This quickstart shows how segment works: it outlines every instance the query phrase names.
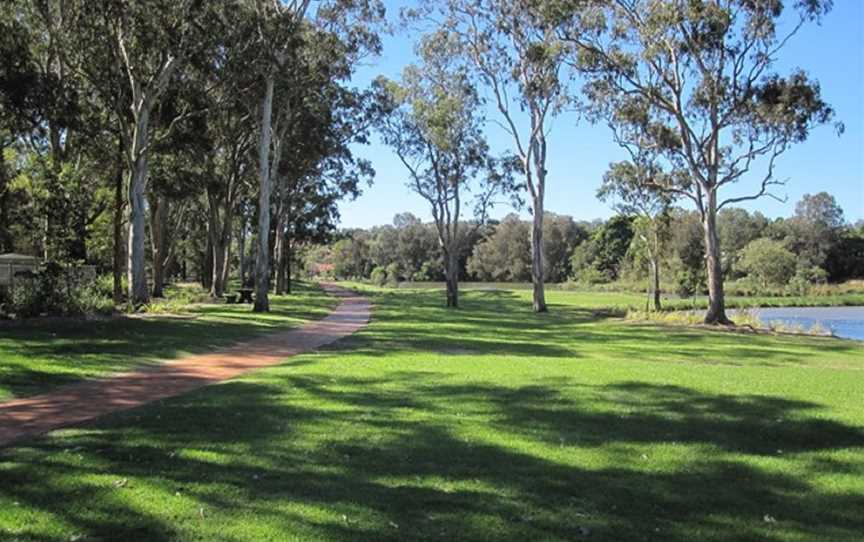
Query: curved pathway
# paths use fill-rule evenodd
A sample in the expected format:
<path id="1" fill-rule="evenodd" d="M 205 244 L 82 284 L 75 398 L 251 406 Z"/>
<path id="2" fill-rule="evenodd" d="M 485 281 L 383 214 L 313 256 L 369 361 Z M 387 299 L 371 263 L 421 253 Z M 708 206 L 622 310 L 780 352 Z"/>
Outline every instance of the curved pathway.
<path id="1" fill-rule="evenodd" d="M 92 420 L 106 414 L 136 407 L 154 401 L 181 394 L 203 386 L 235 377 L 259 368 L 279 364 L 289 357 L 330 344 L 355 332 L 368 324 L 371 313 L 371 303 L 357 293 L 329 284 L 322 284 L 326 291 L 340 298 L 340 304 L 324 319 L 310 322 L 298 328 L 274 333 L 207 354 L 197 355 L 102 379 L 88 381 L 60 388 L 45 394 L 0 403 L 0 447 L 59 428 Z"/>

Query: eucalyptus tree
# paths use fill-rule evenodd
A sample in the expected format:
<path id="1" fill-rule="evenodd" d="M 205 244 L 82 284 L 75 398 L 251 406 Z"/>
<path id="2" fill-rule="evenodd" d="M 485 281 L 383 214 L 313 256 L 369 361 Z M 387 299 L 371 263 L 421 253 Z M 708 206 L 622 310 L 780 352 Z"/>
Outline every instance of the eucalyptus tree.
<path id="1" fill-rule="evenodd" d="M 7 120 L 14 120 L 17 137 L 18 154 L 28 162 L 26 185 L 37 202 L 39 226 L 42 236 L 40 242 L 44 256 L 53 259 L 86 259 L 86 232 L 95 190 L 92 173 L 86 170 L 87 141 L 98 134 L 98 123 L 93 122 L 97 113 L 90 108 L 82 82 L 64 63 L 65 50 L 70 44 L 66 38 L 66 22 L 58 3 L 46 0 L 10 1 L 0 7 L 0 18 L 4 19 L 2 45 L 4 60 L 0 71 L 5 82 L 3 91 Z"/>
<path id="2" fill-rule="evenodd" d="M 243 200 L 252 194 L 255 167 L 256 111 L 248 106 L 249 96 L 257 96 L 263 86 L 254 70 L 249 70 L 249 65 L 254 63 L 259 50 L 254 40 L 255 20 L 242 6 L 236 6 L 231 15 L 232 25 L 225 28 L 218 38 L 218 44 L 201 64 L 199 87 L 204 89 L 200 97 L 209 113 L 201 117 L 204 123 L 203 138 L 207 151 L 202 153 L 204 166 L 207 172 L 204 183 L 208 243 L 209 247 L 207 259 L 212 265 L 207 265 L 208 278 L 206 282 L 213 297 L 221 297 L 227 286 L 230 268 L 230 256 L 235 218 Z"/>
<path id="3" fill-rule="evenodd" d="M 604 3 L 581 0 L 547 1 L 547 17 L 570 47 L 569 60 L 589 77 L 585 89 L 595 112 L 605 117 L 616 130 L 618 139 L 661 153 L 670 169 L 684 171 L 687 175 L 670 175 L 661 183 L 646 177 L 643 183 L 693 201 L 703 224 L 709 299 L 705 323 L 727 324 L 720 245 L 716 225 L 717 210 L 729 205 L 765 197 L 779 197 L 772 191 L 784 182 L 774 175 L 778 158 L 793 145 L 805 140 L 814 126 L 831 121 L 834 112 L 821 98 L 819 85 L 799 69 L 784 77 L 775 72 L 775 64 L 783 48 L 804 24 L 819 20 L 832 4 L 827 0 L 809 0 L 794 3 L 791 25 L 784 18 L 787 11 L 779 0 L 756 2 L 748 0 L 610 0 Z M 736 196 L 721 196 L 738 182 L 753 186 L 749 193 L 738 187 Z M 598 24 L 596 33 L 581 32 L 586 19 Z"/>
<path id="4" fill-rule="evenodd" d="M 191 56 L 199 51 L 211 36 L 212 28 L 205 28 L 202 23 L 208 11 L 200 0 L 154 0 L 145 4 L 131 1 L 107 2 L 104 8 L 111 11 L 111 38 L 116 46 L 119 62 L 125 74 L 129 90 L 128 114 L 124 114 L 120 130 L 129 174 L 129 215 L 128 252 L 129 298 L 136 306 L 149 300 L 145 262 L 145 229 L 146 211 L 145 192 L 147 183 L 149 154 L 155 140 L 152 133 L 151 116 L 173 80 Z M 190 114 L 190 110 L 180 109 L 160 136 L 167 137 L 176 123 Z"/>
<path id="5" fill-rule="evenodd" d="M 275 195 L 273 206 L 275 221 L 273 248 L 276 268 L 276 291 L 280 294 L 290 290 L 290 267 L 294 245 L 301 243 L 320 243 L 326 241 L 338 221 L 338 203 L 341 199 L 358 197 L 363 182 L 371 183 L 374 173 L 368 161 L 356 159 L 351 149 L 351 145 L 366 143 L 374 112 L 369 93 L 346 87 L 345 83 L 353 71 L 357 46 L 324 25 L 318 26 L 307 24 L 303 29 L 304 46 L 298 50 L 292 72 L 293 84 L 283 92 L 283 128 L 280 132 L 280 159 L 273 172 Z M 283 147 L 282 141 L 290 143 Z"/>
<path id="6" fill-rule="evenodd" d="M 446 307 L 458 307 L 459 258 L 462 244 L 470 232 L 484 223 L 495 196 L 507 191 L 509 177 L 501 162 L 492 156 L 483 132 L 484 119 L 480 114 L 480 99 L 468 71 L 461 62 L 459 56 L 460 45 L 453 34 L 436 32 L 423 37 L 417 48 L 420 64 L 409 66 L 404 70 L 401 83 L 380 79 L 376 81 L 384 114 L 379 125 L 384 142 L 393 148 L 409 175 L 408 187 L 429 203 L 445 262 L 446 294 Z M 469 225 L 462 221 L 463 206 L 473 209 L 474 221 Z"/>
<path id="7" fill-rule="evenodd" d="M 290 109 L 277 105 L 286 89 L 280 84 L 280 75 L 285 76 L 303 44 L 302 31 L 305 22 L 339 37 L 350 55 L 352 68 L 357 59 L 367 53 L 380 51 L 380 43 L 373 29 L 383 19 L 384 9 L 379 0 L 300 0 L 247 0 L 254 10 L 260 54 L 254 68 L 261 76 L 262 88 L 259 116 L 258 172 L 259 176 L 257 246 L 255 272 L 255 302 L 253 310 L 257 312 L 269 311 L 270 249 L 269 238 L 271 215 L 272 172 L 279 163 L 286 144 L 290 144 L 284 135 L 288 128 Z M 274 103 L 277 116 L 274 120 Z M 288 76 L 285 81 L 293 83 Z"/>
<path id="8" fill-rule="evenodd" d="M 210 284 L 210 292 L 213 297 L 221 297 L 228 285 L 230 267 L 230 250 L 235 216 L 239 207 L 241 199 L 252 193 L 252 184 L 251 179 L 254 169 L 254 162 L 252 152 L 254 148 L 254 123 L 245 110 L 235 107 L 223 111 L 215 120 L 212 126 L 214 141 L 213 153 L 207 161 L 209 174 L 205 181 L 208 233 L 213 263 Z"/>
<path id="9" fill-rule="evenodd" d="M 10 228 L 15 213 L 13 203 L 14 198 L 10 185 L 13 174 L 13 168 L 6 160 L 6 148 L 10 149 L 19 138 L 21 119 L 30 116 L 33 108 L 30 94 L 24 91 L 33 86 L 37 77 L 31 61 L 26 30 L 15 18 L 8 16 L 8 12 L 0 10 L 0 252 L 11 252 L 14 248 L 14 240 Z"/>
<path id="10" fill-rule="evenodd" d="M 674 200 L 674 194 L 655 188 L 656 185 L 666 185 L 671 182 L 665 178 L 670 174 L 662 170 L 653 154 L 640 149 L 630 148 L 631 160 L 612 163 L 603 178 L 603 182 L 598 191 L 598 198 L 604 201 L 612 201 L 615 208 L 619 213 L 636 217 L 634 228 L 648 261 L 651 273 L 651 288 L 654 310 L 661 310 L 661 263 L 670 234 L 670 208 Z"/>
<path id="11" fill-rule="evenodd" d="M 498 117 L 494 122 L 506 132 L 511 140 L 514 153 L 519 159 L 525 188 L 529 193 L 532 216 L 531 241 L 532 258 L 533 308 L 537 313 L 547 311 L 544 283 L 543 226 L 548 169 L 547 140 L 552 120 L 564 110 L 570 100 L 563 46 L 554 29 L 540 15 L 534 2 L 527 0 L 445 0 L 442 12 L 442 27 L 458 38 L 461 45 L 458 53 L 469 60 L 478 79 L 490 92 Z"/>
<path id="12" fill-rule="evenodd" d="M 257 312 L 269 312 L 270 256 L 270 212 L 272 185 L 271 172 L 275 164 L 280 163 L 281 139 L 277 137 L 275 148 L 271 148 L 273 144 L 273 108 L 277 77 L 284 68 L 297 45 L 295 35 L 309 8 L 312 0 L 250 0 L 256 15 L 256 25 L 261 48 L 261 60 L 258 66 L 262 74 L 263 92 L 261 96 L 258 153 L 258 171 L 259 175 L 257 244 L 255 270 L 255 297 L 253 310 Z"/>
<path id="13" fill-rule="evenodd" d="M 798 255 L 802 262 L 812 266 L 824 267 L 828 256 L 841 237 L 846 224 L 843 211 L 833 196 L 824 191 L 814 194 L 804 194 L 801 199 L 796 203 L 794 216 L 785 221 L 788 233 L 786 242 L 789 248 Z"/>
<path id="14" fill-rule="evenodd" d="M 131 91 L 113 39 L 104 38 L 112 35 L 116 19 L 116 10 L 105 8 L 110 6 L 105 2 L 66 0 L 63 4 L 64 24 L 59 27 L 60 32 L 59 38 L 63 40 L 62 58 L 69 71 L 82 81 L 87 93 L 100 113 L 100 123 L 103 134 L 97 152 L 103 156 L 103 173 L 107 178 L 105 183 L 113 189 L 112 232 L 112 249 L 113 295 L 115 303 L 120 303 L 125 294 L 123 290 L 123 272 L 128 263 L 128 247 L 125 230 L 128 224 L 127 213 L 129 206 L 127 185 L 128 175 L 126 146 L 121 134 L 130 117 Z"/>
<path id="15" fill-rule="evenodd" d="M 149 223 L 152 275 L 152 298 L 163 298 L 167 271 L 175 259 L 176 242 L 181 236 L 191 216 L 191 203 L 195 196 L 194 177 L 202 175 L 196 159 L 187 152 L 177 152 L 170 154 L 158 154 L 151 162 L 151 179 L 148 190 L 148 206 L 150 217 Z"/>
<path id="16" fill-rule="evenodd" d="M 159 142 L 153 145 L 149 163 L 147 201 L 150 218 L 149 222 L 152 277 L 152 297 L 162 297 L 167 272 L 175 260 L 177 244 L 191 226 L 189 220 L 195 210 L 196 201 L 214 177 L 206 159 L 202 159 L 210 150 L 205 120 L 202 116 L 189 117 L 185 121 L 176 123 L 166 137 L 160 137 L 166 123 L 159 120 L 175 118 L 177 109 L 185 107 L 205 107 L 195 99 L 201 95 L 192 88 L 185 88 L 175 85 L 154 111 L 154 134 Z"/>

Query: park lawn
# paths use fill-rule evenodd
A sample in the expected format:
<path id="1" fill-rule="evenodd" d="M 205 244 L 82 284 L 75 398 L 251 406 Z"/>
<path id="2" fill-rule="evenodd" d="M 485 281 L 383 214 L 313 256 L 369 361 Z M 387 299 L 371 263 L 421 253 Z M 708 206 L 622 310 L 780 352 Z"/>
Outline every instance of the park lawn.
<path id="1" fill-rule="evenodd" d="M 791 295 L 787 296 L 771 295 L 726 295 L 726 307 L 746 309 L 761 307 L 803 307 L 860 306 L 864 305 L 864 288 L 858 280 L 824 295 Z M 564 303 L 577 305 L 587 308 L 601 308 L 624 311 L 646 309 L 649 298 L 648 293 L 639 293 L 620 288 L 614 284 L 607 285 L 611 290 L 583 288 L 564 284 L 547 284 L 546 295 L 555 298 L 562 294 Z M 705 309 L 709 303 L 706 295 L 699 295 L 692 298 L 680 298 L 674 295 L 664 294 L 661 299 L 665 310 L 678 310 Z M 474 282 L 464 282 L 459 285 L 464 290 L 498 291 L 503 290 L 518 292 L 532 289 L 532 283 Z M 401 283 L 400 288 L 409 289 L 443 289 L 443 283 L 433 282 Z"/>
<path id="2" fill-rule="evenodd" d="M 271 313 L 259 314 L 251 312 L 250 305 L 233 305 L 207 303 L 185 304 L 192 296 L 188 287 L 169 290 L 167 299 L 161 302 L 164 312 L 179 308 L 184 312 L 181 319 L 153 313 L 144 319 L 126 317 L 89 321 L 72 318 L 42 322 L 0 323 L 0 401 L 39 393 L 56 386 L 87 378 L 97 377 L 151 363 L 208 351 L 271 331 L 294 327 L 306 321 L 324 317 L 338 302 L 316 287 L 300 284 L 295 295 L 287 296 L 271 296 Z"/>
<path id="3" fill-rule="evenodd" d="M 528 291 L 465 291 L 461 310 L 447 311 L 440 290 L 367 291 L 376 304 L 371 326 L 334 346 L 241 378 L 0 451 L 0 540 L 204 540 L 225 542 L 247 540 L 464 540 L 861 541 L 864 523 L 864 345 L 828 338 L 754 335 L 629 323 L 573 302 L 581 298 L 562 292 L 550 293 L 550 314 L 531 314 Z"/>

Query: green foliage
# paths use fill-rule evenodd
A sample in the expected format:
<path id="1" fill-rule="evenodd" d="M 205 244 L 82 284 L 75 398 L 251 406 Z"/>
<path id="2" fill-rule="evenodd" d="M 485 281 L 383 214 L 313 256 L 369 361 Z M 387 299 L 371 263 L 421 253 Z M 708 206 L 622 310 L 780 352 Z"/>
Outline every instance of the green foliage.
<path id="1" fill-rule="evenodd" d="M 386 269 L 381 267 L 376 267 L 371 271 L 370 278 L 373 284 L 380 286 L 384 286 L 387 282 L 388 278 L 388 274 Z"/>
<path id="2" fill-rule="evenodd" d="M 577 270 L 575 277 L 577 282 L 579 283 L 591 285 L 602 284 L 610 283 L 610 277 L 603 271 L 591 265 Z"/>
<path id="3" fill-rule="evenodd" d="M 795 255 L 786 249 L 782 243 L 766 238 L 761 238 L 751 242 L 743 249 L 740 264 L 743 270 L 762 287 L 781 286 L 787 284 L 796 272 L 797 261 Z"/>
<path id="4" fill-rule="evenodd" d="M 705 281 L 704 274 L 701 269 L 689 268 L 685 268 L 677 273 L 675 277 L 676 283 L 675 293 L 682 298 L 691 297 L 701 292 L 704 288 Z"/>
<path id="5" fill-rule="evenodd" d="M 839 281 L 857 278 L 864 278 L 864 231 L 855 231 L 851 229 L 842 233 L 839 238 L 831 247 L 827 255 L 825 266 L 828 275 L 832 281 Z"/>
<path id="6" fill-rule="evenodd" d="M 751 214 L 745 209 L 733 207 L 728 207 L 721 210 L 717 216 L 717 228 L 724 260 L 723 265 L 725 276 L 730 279 L 742 276 L 743 270 L 738 269 L 738 261 L 741 250 L 750 242 L 761 237 L 765 237 L 769 222 L 762 214 L 757 211 Z"/>
<path id="7" fill-rule="evenodd" d="M 581 275 L 587 272 L 589 277 L 594 280 L 602 274 L 606 277 L 606 281 L 612 281 L 618 278 L 621 271 L 624 258 L 628 251 L 634 235 L 633 224 L 634 218 L 627 216 L 617 215 L 596 229 L 592 234 L 590 239 L 576 248 L 571 259 L 571 264 L 574 276 L 578 280 L 582 280 Z"/>
<path id="8" fill-rule="evenodd" d="M 332 263 L 334 276 L 341 278 L 364 278 L 368 276 L 372 265 L 369 246 L 366 236 L 360 235 L 360 231 L 355 234 L 334 243 L 331 247 L 330 259 Z"/>
<path id="9" fill-rule="evenodd" d="M 436 280 L 442 276 L 439 264 L 427 261 L 422 264 L 420 269 L 412 275 L 411 280 L 413 281 L 426 282 Z"/>
<path id="10" fill-rule="evenodd" d="M 794 276 L 790 279 L 786 288 L 786 292 L 790 295 L 806 295 L 810 294 L 813 286 L 827 283 L 827 272 L 818 266 L 799 265 L 796 268 Z"/>
<path id="11" fill-rule="evenodd" d="M 492 281 L 519 282 L 529 280 L 531 275 L 530 268 L 530 226 L 528 222 L 522 221 L 516 214 L 510 214 L 494 226 L 484 239 L 477 245 L 468 261 L 468 272 L 479 280 Z"/>
<path id="12" fill-rule="evenodd" d="M 404 278 L 399 267 L 397 263 L 392 263 L 385 267 L 386 277 L 386 281 L 388 285 L 395 286 Z"/>
<path id="13" fill-rule="evenodd" d="M 572 274 L 571 259 L 574 250 L 588 239 L 590 234 L 585 226 L 574 221 L 572 217 L 547 212 L 544 216 L 543 229 L 544 280 L 553 283 L 560 283 L 566 281 Z"/>
<path id="14" fill-rule="evenodd" d="M 115 311 L 110 292 L 106 296 L 98 281 L 86 280 L 72 269 L 68 269 L 55 262 L 49 262 L 37 271 L 16 280 L 5 310 L 19 318 L 25 318 L 42 315 L 57 316 L 78 316 L 110 313 Z"/>

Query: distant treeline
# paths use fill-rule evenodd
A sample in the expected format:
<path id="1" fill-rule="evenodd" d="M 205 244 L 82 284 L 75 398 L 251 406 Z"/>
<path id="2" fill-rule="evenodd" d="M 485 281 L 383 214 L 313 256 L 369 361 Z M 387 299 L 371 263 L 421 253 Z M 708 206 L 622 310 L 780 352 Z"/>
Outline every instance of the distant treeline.
<path id="1" fill-rule="evenodd" d="M 783 288 L 801 291 L 813 284 L 842 281 L 864 277 L 864 223 L 848 224 L 833 196 L 823 192 L 802 197 L 792 217 L 771 219 L 758 212 L 732 207 L 721 210 L 718 219 L 725 277 L 752 286 L 753 290 Z M 332 244 L 310 247 L 303 256 L 308 273 L 346 279 L 368 279 L 380 283 L 406 281 L 444 281 L 443 261 L 434 226 L 407 212 L 397 215 L 392 224 L 365 229 L 343 230 Z M 546 281 L 559 283 L 569 281 L 591 284 L 619 281 L 639 284 L 648 279 L 650 263 L 637 218 L 618 214 L 607 220 L 579 221 L 569 216 L 547 213 L 544 222 L 544 249 Z M 530 222 L 511 214 L 499 221 L 489 221 L 463 242 L 460 263 L 461 280 L 522 282 L 531 280 Z M 705 290 L 704 235 L 698 213 L 672 207 L 666 217 L 662 279 L 665 289 L 673 289 L 682 296 Z"/>

